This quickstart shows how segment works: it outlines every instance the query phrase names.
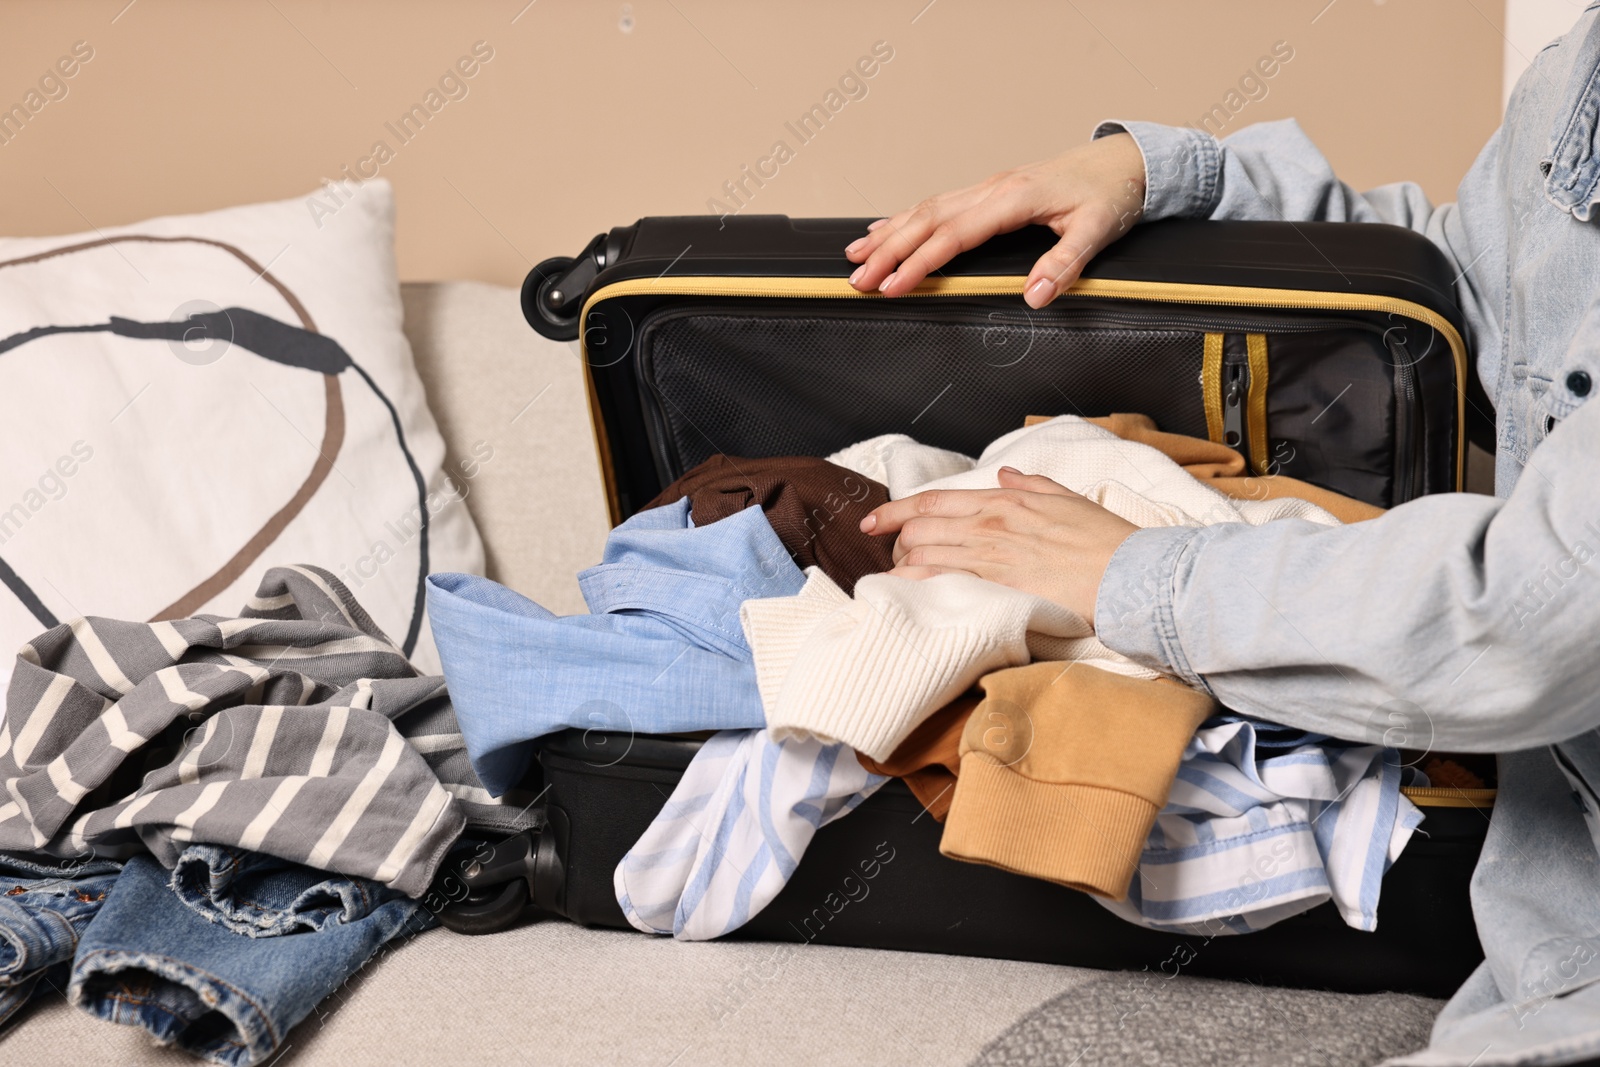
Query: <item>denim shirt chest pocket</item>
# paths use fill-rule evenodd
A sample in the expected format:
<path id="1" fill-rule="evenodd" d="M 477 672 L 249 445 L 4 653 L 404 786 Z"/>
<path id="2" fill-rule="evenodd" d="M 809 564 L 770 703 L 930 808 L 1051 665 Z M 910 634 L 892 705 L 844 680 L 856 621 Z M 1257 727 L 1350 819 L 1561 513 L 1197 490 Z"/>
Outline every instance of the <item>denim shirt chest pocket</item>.
<path id="1" fill-rule="evenodd" d="M 1561 42 L 1560 48 L 1576 47 L 1561 96 L 1562 104 L 1557 108 L 1548 153 L 1539 165 L 1545 176 L 1545 193 L 1550 202 L 1568 212 L 1581 223 L 1590 221 L 1600 200 L 1600 160 L 1597 156 L 1595 140 L 1600 120 L 1600 34 L 1590 33 L 1579 39 L 1569 38 Z"/>
<path id="2" fill-rule="evenodd" d="M 1552 368 L 1549 380 L 1542 383 L 1542 410 L 1544 418 L 1543 430 L 1548 433 L 1557 422 L 1568 417 L 1592 396 L 1600 392 L 1600 294 L 1591 300 L 1559 363 Z"/>

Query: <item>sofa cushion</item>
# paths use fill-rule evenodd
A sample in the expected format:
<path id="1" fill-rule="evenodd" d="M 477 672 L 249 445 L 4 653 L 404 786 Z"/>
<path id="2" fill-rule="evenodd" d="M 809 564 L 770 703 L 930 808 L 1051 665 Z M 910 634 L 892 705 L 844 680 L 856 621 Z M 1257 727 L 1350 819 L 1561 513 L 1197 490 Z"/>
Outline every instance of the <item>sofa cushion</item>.
<path id="1" fill-rule="evenodd" d="M 0 239 L 0 647 L 12 650 L 47 627 L 83 614 L 149 621 L 241 609 L 270 565 L 313 562 L 341 576 L 383 629 L 427 672 L 439 669 L 425 619 L 422 581 L 429 570 L 482 570 L 482 546 L 468 511 L 456 501 L 460 469 L 446 469 L 443 448 L 404 334 L 393 250 L 393 204 L 389 185 L 380 181 L 363 186 L 334 213 L 313 214 L 301 199 L 160 219 L 75 236 Z"/>
<path id="2" fill-rule="evenodd" d="M 486 546 L 487 575 L 562 615 L 587 611 L 574 575 L 599 561 L 609 524 L 577 346 L 548 340 L 535 333 L 523 319 L 516 290 L 474 282 L 403 284 L 405 327 L 445 443 L 445 467 L 454 473 Z"/>
<path id="3" fill-rule="evenodd" d="M 477 939 L 439 930 L 390 944 L 291 1033 L 271 1067 L 429 1067 L 440 1063 L 637 1064 L 684 1067 L 760 1064 L 856 1065 L 875 1064 L 1114 1067 L 1134 1063 L 1289 1065 L 1367 1064 L 1421 1047 L 1441 1002 L 1398 994 L 1353 995 L 1198 980 L 1170 968 L 1120 974 L 1034 963 L 847 948 L 795 942 L 722 941 L 694 943 L 545 920 Z M 46 990 L 4 1044 L 6 1067 L 113 1064 L 123 1067 L 196 1067 L 195 1058 L 152 1045 L 141 1029 L 95 1021 Z"/>

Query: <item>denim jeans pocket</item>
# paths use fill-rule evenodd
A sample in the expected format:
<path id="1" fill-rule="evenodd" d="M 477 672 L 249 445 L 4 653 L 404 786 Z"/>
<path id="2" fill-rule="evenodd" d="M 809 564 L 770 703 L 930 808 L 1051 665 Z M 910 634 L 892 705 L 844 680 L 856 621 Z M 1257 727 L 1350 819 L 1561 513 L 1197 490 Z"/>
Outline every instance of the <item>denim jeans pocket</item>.
<path id="1" fill-rule="evenodd" d="M 269 855 L 225 846 L 202 844 L 190 846 L 179 856 L 171 876 L 171 888 L 180 900 L 192 910 L 240 935 L 268 937 L 318 930 L 363 919 L 384 903 L 406 898 L 400 891 L 367 879 L 347 877 L 294 864 Z"/>
<path id="2" fill-rule="evenodd" d="M 171 889 L 169 873 L 149 856 L 132 857 L 98 917 L 85 931 L 72 967 L 68 1000 L 101 1020 L 144 1028 L 160 1042 L 233 1067 L 246 1067 L 266 1061 L 282 1047 L 288 1032 L 396 938 L 428 928 L 436 920 L 419 903 L 399 895 L 356 920 L 269 937 L 244 936 L 179 901 Z M 322 873 L 288 865 L 304 881 Z"/>
<path id="3" fill-rule="evenodd" d="M 75 869 L 98 872 L 75 876 L 23 877 L 16 873 L 23 870 L 33 874 L 50 868 L 41 864 L 8 862 L 0 857 L 0 986 L 24 983 L 45 968 L 72 958 L 81 932 L 98 911 L 116 879 L 119 865 L 100 860 Z"/>

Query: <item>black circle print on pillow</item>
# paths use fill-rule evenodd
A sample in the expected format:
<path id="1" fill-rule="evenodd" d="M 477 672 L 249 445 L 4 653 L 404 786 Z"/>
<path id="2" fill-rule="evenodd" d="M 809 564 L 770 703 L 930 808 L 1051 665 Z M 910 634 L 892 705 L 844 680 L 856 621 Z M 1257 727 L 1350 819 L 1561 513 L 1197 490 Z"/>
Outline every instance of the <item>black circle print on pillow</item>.
<path id="1" fill-rule="evenodd" d="M 294 494 L 219 569 L 152 616 L 149 621 L 187 617 L 239 578 L 302 510 L 330 472 L 345 438 L 345 416 L 340 379 L 345 370 L 354 371 L 388 411 L 399 450 L 411 473 L 417 493 L 420 519 L 418 570 L 409 625 L 401 648 L 410 657 L 419 637 L 429 565 L 429 512 L 424 478 L 408 446 L 400 416 L 380 386 L 336 341 L 318 332 L 310 316 L 297 297 L 244 252 L 211 239 L 130 235 L 85 243 L 1 263 L 0 269 L 119 241 L 192 242 L 221 248 L 241 260 L 256 276 L 269 282 L 286 300 L 303 325 L 294 325 L 250 309 L 235 307 L 197 313 L 171 321 L 144 322 L 112 316 L 105 323 L 39 326 L 0 339 L 0 356 L 40 337 L 80 333 L 106 333 L 138 340 L 159 340 L 174 345 L 213 340 L 235 346 L 270 361 L 323 376 L 326 402 L 324 433 L 313 468 Z M 59 625 L 59 620 L 20 574 L 0 557 L 0 581 L 45 628 Z"/>

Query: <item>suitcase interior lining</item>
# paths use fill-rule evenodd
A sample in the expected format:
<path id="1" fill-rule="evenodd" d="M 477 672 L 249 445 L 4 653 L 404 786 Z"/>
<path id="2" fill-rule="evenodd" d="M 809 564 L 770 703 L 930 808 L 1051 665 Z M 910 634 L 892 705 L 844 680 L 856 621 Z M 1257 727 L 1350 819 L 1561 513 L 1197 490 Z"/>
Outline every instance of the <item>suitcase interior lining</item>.
<path id="1" fill-rule="evenodd" d="M 1317 313 L 1341 312 L 1344 322 L 1325 323 L 1320 343 L 1309 346 L 1298 330 L 1260 329 L 1270 350 L 1274 387 L 1266 396 L 1265 430 L 1254 443 L 1268 454 L 1247 456 L 1257 468 L 1301 478 L 1383 507 L 1421 492 L 1461 487 L 1467 353 L 1459 332 L 1442 315 L 1409 300 L 1377 295 L 1088 278 L 1041 314 L 1006 300 L 985 311 L 1002 316 L 978 332 L 989 331 L 989 363 L 1003 343 L 1034 333 L 1051 312 L 1092 303 L 1163 315 L 1169 327 L 1208 311 L 1253 316 L 1272 315 L 1279 324 Z M 960 300 L 1018 294 L 1024 279 L 1015 275 L 930 278 L 912 295 L 942 299 L 889 301 L 858 293 L 839 278 L 729 277 L 632 278 L 603 285 L 587 296 L 580 320 L 580 346 L 591 372 L 587 379 L 593 423 L 614 523 L 624 519 L 635 502 L 653 495 L 637 488 L 642 471 L 619 472 L 597 378 L 632 353 L 649 363 L 653 339 L 644 337 L 662 306 L 690 316 L 713 298 L 739 298 L 727 312 L 740 318 L 765 313 L 764 305 L 778 303 L 819 313 L 824 305 L 854 304 L 847 317 L 863 322 L 863 302 L 895 307 L 900 318 L 939 319 Z M 656 490 L 692 464 L 690 457 L 721 451 L 733 454 L 778 454 L 738 448 L 724 429 L 709 432 L 707 411 L 698 419 L 682 403 L 671 413 L 672 388 L 659 393 L 649 373 L 631 379 L 651 431 L 651 477 Z M 1349 361 L 1351 394 L 1344 398 L 1317 383 L 1338 379 L 1338 375 L 1293 373 L 1294 350 L 1326 360 L 1332 336 L 1325 329 L 1375 329 L 1392 354 L 1387 360 L 1368 360 L 1364 371 Z M 1401 438 L 1423 442 L 1411 455 L 1391 457 L 1387 468 L 1368 456 L 1330 454 L 1328 421 L 1381 419 L 1386 425 L 1353 431 L 1353 440 L 1386 440 L 1394 429 L 1405 428 Z M 1391 422 L 1405 414 L 1393 397 L 1412 394 L 1410 380 L 1429 358 L 1452 365 L 1424 367 L 1428 374 L 1447 373 L 1454 382 L 1455 412 L 1423 411 L 1409 416 L 1417 425 L 1397 428 Z M 1211 437 L 1209 427 L 1159 416 L 1146 402 L 1119 408 L 1151 414 L 1164 429 Z M 1424 484 L 1425 460 L 1443 464 L 1454 485 Z M 748 418 L 796 418 L 801 405 L 793 403 Z M 1420 356 L 1405 353 L 1406 336 L 1427 336 Z M 792 455 L 827 452 L 814 443 L 809 448 L 786 448 Z M 1300 393 L 1284 389 L 1285 374 L 1306 386 Z M 1032 403 L 993 436 L 1018 426 Z M 935 409 L 950 397 L 936 394 L 923 400 Z M 609 315 L 601 305 L 616 300 L 618 314 Z M 921 437 L 922 412 L 910 413 Z"/>
<path id="2" fill-rule="evenodd" d="M 744 456 L 825 455 L 870 436 L 911 431 L 920 442 L 974 456 L 1037 410 L 1092 416 L 1129 412 L 1148 415 L 1165 431 L 1223 441 L 1239 448 L 1256 472 L 1296 477 L 1378 506 L 1390 506 L 1404 485 L 1399 472 L 1412 462 L 1412 442 L 1397 441 L 1399 381 L 1376 324 L 1285 321 L 1272 332 L 1198 330 L 1117 325 L 1098 310 L 1054 316 L 984 306 L 888 307 L 872 315 L 849 314 L 825 301 L 760 309 L 697 305 L 650 313 L 638 328 L 636 389 L 650 432 L 655 481 L 663 486 L 716 452 Z M 1241 439 L 1227 442 L 1221 376 L 1248 368 L 1248 395 L 1240 398 Z M 873 377 L 858 374 L 863 359 L 910 370 Z M 1268 391 L 1267 356 L 1270 347 L 1274 388 Z M 1380 443 L 1397 439 L 1393 453 Z"/>

